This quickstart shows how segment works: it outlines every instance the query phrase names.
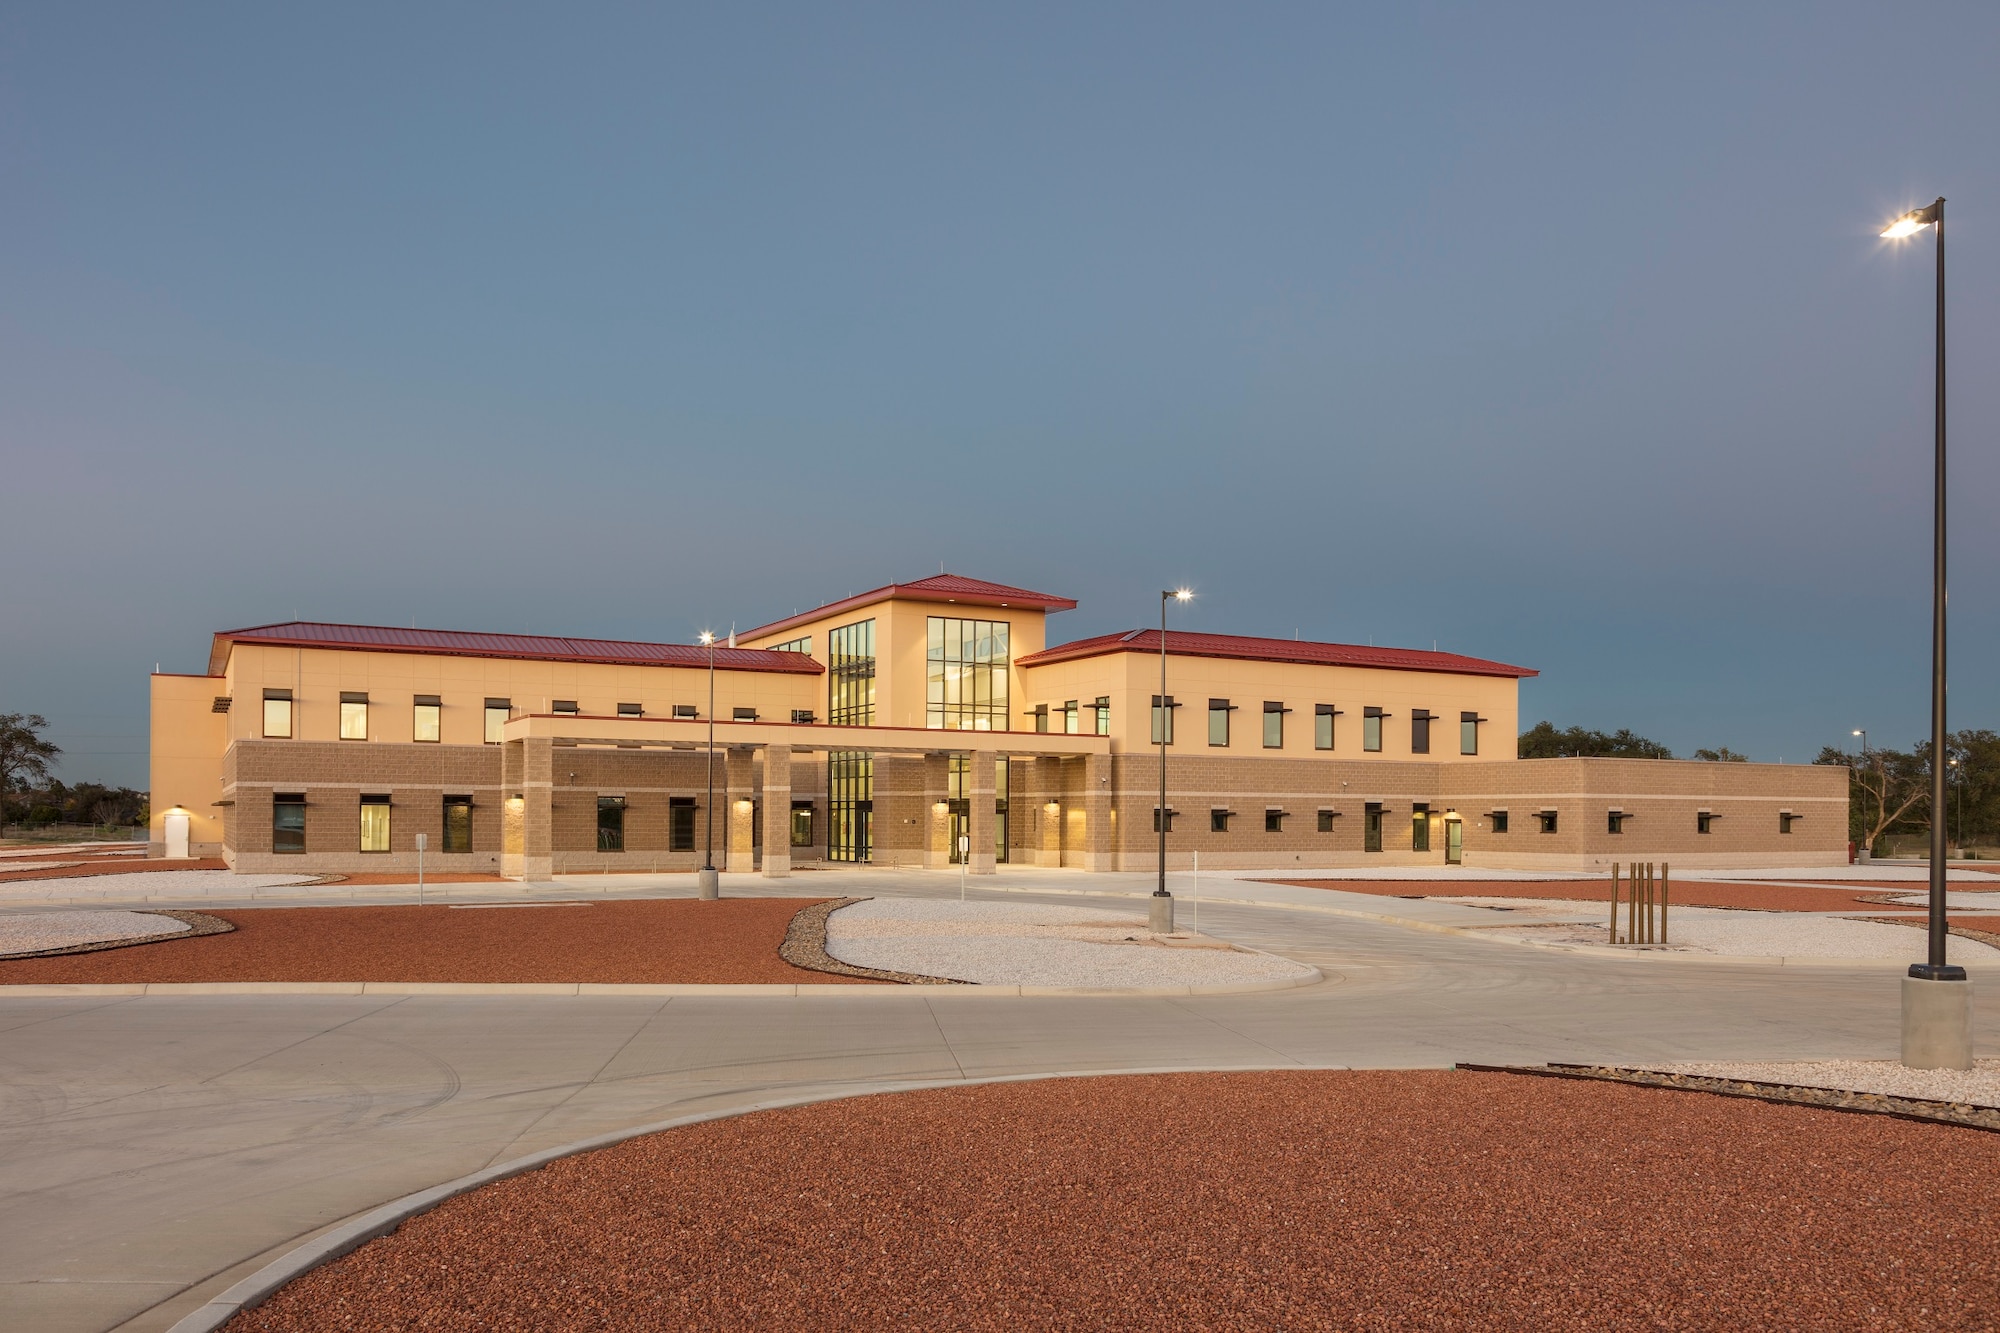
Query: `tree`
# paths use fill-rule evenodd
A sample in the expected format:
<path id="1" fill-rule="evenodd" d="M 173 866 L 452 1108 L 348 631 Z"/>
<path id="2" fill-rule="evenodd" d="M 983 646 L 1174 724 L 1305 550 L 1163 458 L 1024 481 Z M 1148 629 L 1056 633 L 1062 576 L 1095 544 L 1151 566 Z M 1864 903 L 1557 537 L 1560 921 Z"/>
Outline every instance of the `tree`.
<path id="1" fill-rule="evenodd" d="M 47 783 L 51 777 L 51 764 L 63 754 L 60 748 L 39 734 L 50 724 L 39 714 L 8 713 L 0 715 L 0 822 L 4 822 L 4 812 L 10 796 L 17 791 L 25 795 L 35 783 Z"/>
<path id="2" fill-rule="evenodd" d="M 1910 753 L 1876 747 L 1863 756 L 1824 746 L 1814 763 L 1847 766 L 1850 772 L 1850 832 L 1855 841 L 1872 852 L 1881 836 L 1891 831 L 1911 831 L 1928 828 L 1929 750 L 1927 741 Z"/>
<path id="3" fill-rule="evenodd" d="M 1696 760 L 1712 762 L 1748 762 L 1748 756 L 1733 751 L 1725 746 L 1718 749 L 1697 748 L 1693 756 Z"/>
<path id="4" fill-rule="evenodd" d="M 1614 734 L 1573 726 L 1560 731 L 1544 719 L 1519 737 L 1518 752 L 1520 758 L 1590 757 L 1619 757 L 1661 759 L 1674 758 L 1669 748 L 1622 728 Z"/>

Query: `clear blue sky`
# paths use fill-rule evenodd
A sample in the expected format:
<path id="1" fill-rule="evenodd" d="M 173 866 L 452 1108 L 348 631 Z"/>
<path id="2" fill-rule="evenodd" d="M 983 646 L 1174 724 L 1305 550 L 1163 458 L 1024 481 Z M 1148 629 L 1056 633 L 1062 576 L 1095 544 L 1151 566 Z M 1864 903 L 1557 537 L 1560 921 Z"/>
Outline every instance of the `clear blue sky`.
<path id="1" fill-rule="evenodd" d="M 1444 648 L 1536 666 L 1522 714 L 1798 761 L 1864 725 L 1878 743 L 1908 744 L 1926 727 L 1931 245 L 1877 242 L 1883 221 L 1940 193 L 1950 197 L 1956 446 L 1955 725 L 2000 725 L 1994 463 L 2000 6 L 1973 5 L 982 6 L 14 5 L 0 24 L 0 292 L 0 710 L 48 714 L 70 778 L 143 784 L 147 672 L 202 669 L 211 630 L 292 618 L 688 640 L 703 625 L 753 624 L 850 591 L 949 568 L 1078 597 L 1062 638 L 1147 623 L 1162 585 L 1197 586 L 1189 628 Z"/>

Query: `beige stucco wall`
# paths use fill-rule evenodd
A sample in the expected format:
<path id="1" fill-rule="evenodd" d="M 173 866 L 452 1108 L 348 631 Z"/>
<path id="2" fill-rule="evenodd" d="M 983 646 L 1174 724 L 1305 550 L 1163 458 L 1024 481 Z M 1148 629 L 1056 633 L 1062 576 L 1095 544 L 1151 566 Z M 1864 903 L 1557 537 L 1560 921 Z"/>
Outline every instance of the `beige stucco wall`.
<path id="1" fill-rule="evenodd" d="M 190 853 L 196 856 L 221 856 L 224 841 L 223 806 L 222 756 L 227 744 L 229 715 L 213 712 L 213 699 L 227 693 L 224 681 L 216 677 L 155 673 L 150 679 L 150 851 L 155 857 L 164 853 L 163 823 L 166 812 L 177 805 L 190 813 Z"/>

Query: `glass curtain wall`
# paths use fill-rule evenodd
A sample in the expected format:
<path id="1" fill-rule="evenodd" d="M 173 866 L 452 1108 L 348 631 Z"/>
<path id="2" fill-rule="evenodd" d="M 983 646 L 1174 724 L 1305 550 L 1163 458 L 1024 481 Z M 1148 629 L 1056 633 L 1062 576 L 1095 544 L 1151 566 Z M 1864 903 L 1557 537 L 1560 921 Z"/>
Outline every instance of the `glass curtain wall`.
<path id="1" fill-rule="evenodd" d="M 959 850 L 961 837 L 970 837 L 970 800 L 968 786 L 971 756 L 960 754 L 949 758 L 947 800 L 949 815 L 949 862 L 958 865 L 963 858 Z M 1003 755 L 995 759 L 995 860 L 1000 863 L 1008 862 L 1008 816 L 1010 789 L 1010 763 Z"/>
<path id="2" fill-rule="evenodd" d="M 828 754 L 828 790 L 829 804 L 828 859 L 841 862 L 866 862 L 871 859 L 872 821 L 872 753 L 861 751 L 833 751 Z"/>
<path id="3" fill-rule="evenodd" d="M 927 641 L 927 727 L 934 729 L 1009 731 L 1009 622 L 929 617 Z"/>
<path id="4" fill-rule="evenodd" d="M 828 664 L 829 686 L 828 720 L 831 725 L 868 726 L 874 722 L 876 664 L 875 621 L 871 619 L 834 629 L 828 634 Z"/>

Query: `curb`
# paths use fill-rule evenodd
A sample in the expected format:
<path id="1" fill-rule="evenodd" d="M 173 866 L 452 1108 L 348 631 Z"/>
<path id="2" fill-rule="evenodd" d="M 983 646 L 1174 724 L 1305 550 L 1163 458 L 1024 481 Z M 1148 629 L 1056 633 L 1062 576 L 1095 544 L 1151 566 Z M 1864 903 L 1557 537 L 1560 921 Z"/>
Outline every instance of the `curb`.
<path id="1" fill-rule="evenodd" d="M 1016 1074 L 987 1078 L 914 1081 L 850 1090 L 804 1094 L 768 1099 L 735 1109 L 698 1113 L 604 1134 L 526 1156 L 393 1200 L 287 1253 L 176 1322 L 167 1333 L 213 1333 L 242 1311 L 259 1306 L 288 1282 L 392 1232 L 404 1222 L 460 1194 L 543 1167 L 558 1160 L 671 1129 L 760 1112 L 857 1097 L 924 1090 L 1058 1079 L 1181 1073 L 1260 1072 L 1275 1070 L 1345 1070 L 1346 1065 L 1285 1065 L 1190 1066 Z"/>
<path id="2" fill-rule="evenodd" d="M 380 996 L 388 995 L 780 998 L 866 995 L 929 998 L 1087 996 L 1120 997 L 1189 997 L 1287 990 L 1317 984 L 1326 979 L 1316 967 L 1307 976 L 1200 985 L 1103 988 L 968 984 L 946 987 L 856 983 L 750 984 L 314 982 L 60 983 L 0 986 L 0 999 L 19 998 L 256 995 Z"/>

